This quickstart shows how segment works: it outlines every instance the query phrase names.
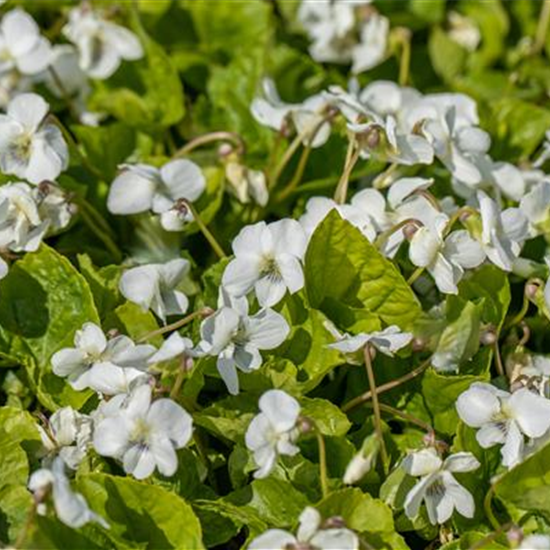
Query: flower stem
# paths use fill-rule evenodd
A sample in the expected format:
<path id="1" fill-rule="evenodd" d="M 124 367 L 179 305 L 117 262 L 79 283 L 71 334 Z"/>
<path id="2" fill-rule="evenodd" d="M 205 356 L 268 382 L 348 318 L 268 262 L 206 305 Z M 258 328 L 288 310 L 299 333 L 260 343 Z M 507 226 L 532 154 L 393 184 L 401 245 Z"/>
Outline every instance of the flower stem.
<path id="1" fill-rule="evenodd" d="M 100 225 L 94 217 L 90 215 L 89 210 L 81 207 L 79 210 L 79 214 L 86 225 L 95 236 L 102 242 L 112 255 L 117 263 L 121 262 L 123 257 L 122 253 L 112 238 Z"/>
<path id="2" fill-rule="evenodd" d="M 410 286 L 421 276 L 424 271 L 424 267 L 417 267 L 407 280 L 407 284 Z"/>
<path id="3" fill-rule="evenodd" d="M 494 485 L 491 485 L 485 496 L 483 506 L 484 504 L 484 510 L 489 521 L 494 530 L 500 530 L 501 526 L 494 514 L 492 508 L 492 499 L 494 492 Z"/>
<path id="4" fill-rule="evenodd" d="M 498 342 L 498 338 L 493 345 L 493 347 L 495 358 L 495 363 L 498 375 L 504 377 L 506 376 L 505 370 L 503 365 L 499 347 Z"/>
<path id="5" fill-rule="evenodd" d="M 405 420 L 409 422 L 418 426 L 428 433 L 435 440 L 435 431 L 433 427 L 429 424 L 414 416 L 410 414 L 385 404 L 380 404 L 380 410 L 387 412 L 395 416 L 400 417 Z"/>
<path id="6" fill-rule="evenodd" d="M 190 211 L 201 232 L 219 258 L 222 259 L 226 257 L 225 252 L 211 232 L 203 221 L 193 204 L 185 199 L 181 199 L 185 204 Z"/>
<path id="7" fill-rule="evenodd" d="M 245 146 L 243 138 L 239 135 L 233 132 L 225 131 L 217 131 L 199 136 L 193 139 L 178 150 L 176 152 L 173 156 L 175 159 L 186 155 L 195 149 L 204 145 L 207 144 L 218 141 L 229 141 L 236 145 L 236 153 L 241 157 L 245 151 Z"/>
<path id="8" fill-rule="evenodd" d="M 14 544 L 14 549 L 23 549 L 25 541 L 28 535 L 29 531 L 36 516 L 37 510 L 37 503 L 34 501 L 28 513 L 24 524 L 20 531 Z"/>
<path id="9" fill-rule="evenodd" d="M 184 353 L 181 357 L 180 362 L 178 373 L 171 390 L 169 395 L 170 399 L 176 400 L 182 386 L 184 380 L 187 373 L 186 364 L 186 357 Z"/>
<path id="10" fill-rule="evenodd" d="M 364 348 L 364 356 L 365 366 L 368 378 L 370 389 L 372 393 L 372 403 L 374 418 L 375 429 L 380 445 L 380 451 L 385 473 L 388 474 L 388 456 L 384 439 L 380 409 L 380 404 L 378 400 L 378 396 L 372 363 L 370 346 L 368 343 Z"/>
<path id="11" fill-rule="evenodd" d="M 544 47 L 547 38 L 550 21 L 550 0 L 543 0 L 543 4 L 540 13 L 535 37 L 535 41 L 533 45 L 532 52 L 533 54 L 537 54 L 541 52 Z"/>
<path id="12" fill-rule="evenodd" d="M 425 371 L 431 365 L 431 357 L 410 372 L 404 375 L 399 378 L 377 387 L 376 392 L 378 395 L 395 388 L 406 382 L 410 381 Z M 369 400 L 372 395 L 372 391 L 369 390 L 353 399 L 344 405 L 341 410 L 346 413 Z"/>
<path id="13" fill-rule="evenodd" d="M 276 166 L 272 173 L 268 179 L 268 188 L 273 189 L 276 185 L 281 174 L 288 163 L 291 159 L 294 154 L 297 150 L 302 142 L 303 137 L 301 134 L 297 134 L 292 141 L 285 151 L 282 158 Z"/>
<path id="14" fill-rule="evenodd" d="M 380 249 L 387 241 L 391 235 L 400 230 L 409 224 L 413 224 L 418 227 L 422 226 L 420 222 L 414 218 L 406 218 L 393 226 L 387 230 L 379 234 L 374 243 L 376 247 Z"/>
<path id="15" fill-rule="evenodd" d="M 409 78 L 410 71 L 411 51 L 411 34 L 409 29 L 403 28 L 401 34 L 401 54 L 399 62 L 399 86 L 406 86 L 408 82 Z"/>
<path id="16" fill-rule="evenodd" d="M 206 317 L 212 314 L 211 308 L 204 307 L 198 310 L 189 314 L 181 319 L 180 320 L 148 333 L 137 339 L 137 342 L 140 343 L 148 340 L 159 335 L 164 334 L 168 332 L 172 332 L 184 326 L 196 318 L 201 317 Z"/>
<path id="17" fill-rule="evenodd" d="M 289 184 L 277 195 L 276 200 L 277 202 L 281 202 L 287 198 L 294 190 L 297 187 L 301 180 L 311 152 L 311 145 L 306 145 L 303 150 L 297 167 L 293 177 Z"/>
<path id="18" fill-rule="evenodd" d="M 349 144 L 346 156 L 346 160 L 342 174 L 335 191 L 333 199 L 339 204 L 344 204 L 346 201 L 350 177 L 353 169 L 359 158 L 360 150 L 356 146 L 355 141 L 352 139 Z"/>
<path id="19" fill-rule="evenodd" d="M 529 298 L 525 290 L 523 294 L 523 299 L 522 306 L 519 312 L 510 320 L 504 325 L 504 331 L 520 323 L 526 315 L 529 308 L 530 303 Z"/>
<path id="20" fill-rule="evenodd" d="M 329 493 L 328 484 L 327 464 L 326 459 L 326 447 L 324 437 L 316 425 L 315 430 L 318 445 L 319 459 L 320 481 L 323 499 L 327 497 Z"/>

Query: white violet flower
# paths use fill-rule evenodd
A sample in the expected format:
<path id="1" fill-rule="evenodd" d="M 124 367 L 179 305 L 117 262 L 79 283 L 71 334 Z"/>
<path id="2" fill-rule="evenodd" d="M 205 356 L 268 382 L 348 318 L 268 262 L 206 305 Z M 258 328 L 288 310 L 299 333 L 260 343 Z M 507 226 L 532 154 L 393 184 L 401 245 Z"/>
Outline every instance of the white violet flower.
<path id="1" fill-rule="evenodd" d="M 300 434 L 297 425 L 300 412 L 300 405 L 295 399 L 282 390 L 268 390 L 260 398 L 259 403 L 260 413 L 254 417 L 248 427 L 245 437 L 246 447 L 253 452 L 255 461 L 258 467 L 254 474 L 255 478 L 265 478 L 271 473 L 279 455 L 293 456 L 299 452 L 299 448 L 294 444 Z"/>
<path id="2" fill-rule="evenodd" d="M 306 249 L 306 235 L 300 223 L 291 219 L 284 219 L 267 225 L 264 221 L 243 228 L 234 240 L 232 246 L 235 257 L 227 266 L 222 277 L 222 286 L 231 294 L 237 297 L 245 296 L 254 288 L 260 306 L 272 306 L 280 302 L 288 290 L 292 294 L 304 287 L 304 277 L 301 263 Z"/>
<path id="3" fill-rule="evenodd" d="M 0 115 L 0 169 L 6 174 L 13 174 L 32 183 L 37 184 L 45 180 L 55 180 L 68 164 L 68 148 L 60 129 L 54 124 L 47 121 L 49 105 L 41 96 L 31 93 L 25 93 L 17 96 L 9 102 L 6 114 Z"/>
<path id="4" fill-rule="evenodd" d="M 190 441 L 192 434 L 192 417 L 181 407 L 170 399 L 162 398 L 152 402 L 152 388 L 148 385 L 141 385 L 136 388 L 119 406 L 107 416 L 97 422 L 94 432 L 94 447 L 100 455 L 115 458 L 122 461 L 125 472 L 132 475 L 137 479 L 146 479 L 157 469 L 165 476 L 171 476 L 176 472 L 178 463 L 176 450 L 182 448 Z"/>
<path id="5" fill-rule="evenodd" d="M 106 395 L 113 395 L 128 391 L 131 382 L 140 377 L 147 378 L 147 361 L 156 350 L 152 345 L 136 345 L 128 336 L 120 335 L 108 340 L 100 327 L 93 323 L 89 322 L 84 324 L 81 330 L 76 331 L 74 339 L 75 348 L 63 348 L 54 354 L 51 360 L 54 373 L 59 376 L 68 378 L 69 383 L 74 389 L 79 390 L 89 388 Z"/>
<path id="6" fill-rule="evenodd" d="M 455 509 L 464 517 L 472 518 L 475 510 L 475 504 L 472 495 L 454 478 L 453 473 L 469 472 L 478 469 L 480 464 L 473 454 L 466 452 L 462 452 L 451 455 L 443 461 L 432 447 L 411 454 L 404 459 L 402 467 L 409 475 L 421 478 L 406 496 L 404 507 L 406 515 L 412 519 L 418 515 L 422 502 L 425 501 L 429 519 L 432 524 L 442 524 L 450 519 Z"/>

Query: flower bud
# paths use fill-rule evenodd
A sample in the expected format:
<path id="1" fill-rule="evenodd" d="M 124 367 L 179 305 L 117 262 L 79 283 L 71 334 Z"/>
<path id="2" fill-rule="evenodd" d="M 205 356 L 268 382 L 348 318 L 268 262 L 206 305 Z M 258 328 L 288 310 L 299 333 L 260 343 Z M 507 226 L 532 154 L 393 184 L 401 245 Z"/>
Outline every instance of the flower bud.
<path id="1" fill-rule="evenodd" d="M 410 242 L 418 230 L 420 225 L 411 221 L 404 226 L 402 232 L 406 239 Z"/>
<path id="2" fill-rule="evenodd" d="M 311 433 L 314 429 L 314 422 L 310 418 L 302 416 L 300 416 L 297 421 L 296 427 L 301 434 L 306 434 Z"/>
<path id="3" fill-rule="evenodd" d="M 344 518 L 340 516 L 333 516 L 329 518 L 328 518 L 324 521 L 322 525 L 322 529 L 339 529 L 346 528 L 346 524 Z"/>
<path id="4" fill-rule="evenodd" d="M 380 448 L 380 443 L 378 437 L 374 434 L 372 434 L 366 438 L 365 438 L 360 451 L 352 458 L 347 467 L 343 477 L 344 484 L 349 485 L 353 484 L 359 481 L 374 467 Z"/>
<path id="5" fill-rule="evenodd" d="M 525 286 L 524 292 L 528 299 L 532 300 L 536 298 L 537 292 L 538 292 L 541 285 L 541 282 L 537 279 L 532 279 L 527 282 Z"/>
<path id="6" fill-rule="evenodd" d="M 106 334 L 106 335 L 108 339 L 112 339 L 120 335 L 120 331 L 118 329 L 114 328 L 112 329 L 110 329 Z"/>
<path id="7" fill-rule="evenodd" d="M 229 156 L 234 151 L 233 147 L 230 143 L 224 142 L 218 148 L 218 157 L 221 158 L 225 158 Z"/>
<path id="8" fill-rule="evenodd" d="M 513 526 L 506 534 L 508 541 L 512 547 L 518 546 L 522 541 L 524 537 L 523 532 L 521 528 L 517 526 Z"/>
<path id="9" fill-rule="evenodd" d="M 419 352 L 424 350 L 427 343 L 425 338 L 416 336 L 418 337 L 414 337 L 411 343 L 411 348 L 413 352 Z"/>
<path id="10" fill-rule="evenodd" d="M 497 338 L 496 329 L 492 326 L 488 326 L 480 335 L 480 343 L 485 346 L 489 346 L 493 345 L 497 342 Z"/>

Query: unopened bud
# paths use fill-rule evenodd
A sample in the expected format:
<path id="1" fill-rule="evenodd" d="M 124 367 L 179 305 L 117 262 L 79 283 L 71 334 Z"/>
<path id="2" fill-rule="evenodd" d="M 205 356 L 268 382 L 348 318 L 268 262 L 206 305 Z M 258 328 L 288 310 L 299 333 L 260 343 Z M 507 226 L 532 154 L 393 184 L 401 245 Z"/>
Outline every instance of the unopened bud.
<path id="1" fill-rule="evenodd" d="M 381 131 L 378 126 L 372 125 L 367 129 L 363 132 L 357 135 L 357 138 L 361 145 L 362 145 L 369 149 L 376 149 L 380 145 L 381 137 Z"/>
<path id="2" fill-rule="evenodd" d="M 418 224 L 413 222 L 409 222 L 404 226 L 402 231 L 405 238 L 410 242 L 418 230 L 419 229 L 419 225 Z"/>
<path id="3" fill-rule="evenodd" d="M 341 529 L 346 527 L 346 524 L 344 518 L 340 516 L 332 516 L 324 521 L 321 528 L 324 529 Z"/>
<path id="4" fill-rule="evenodd" d="M 120 335 L 120 331 L 118 329 L 114 328 L 112 329 L 110 329 L 107 333 L 107 337 L 108 339 L 112 339 Z"/>
<path id="5" fill-rule="evenodd" d="M 411 348 L 413 352 L 419 352 L 424 350 L 426 346 L 427 343 L 425 339 L 417 336 L 418 337 L 414 337 L 411 343 Z"/>
<path id="6" fill-rule="evenodd" d="M 480 343 L 485 346 L 490 346 L 495 344 L 497 340 L 497 336 L 495 327 L 489 326 L 480 334 Z"/>
<path id="7" fill-rule="evenodd" d="M 521 528 L 517 526 L 513 526 L 506 534 L 508 541 L 512 547 L 518 546 L 522 541 L 524 537 L 523 532 Z"/>
<path id="8" fill-rule="evenodd" d="M 535 298 L 538 291 L 541 285 L 540 281 L 534 279 L 529 281 L 528 281 L 525 286 L 525 295 L 531 300 Z"/>
<path id="9" fill-rule="evenodd" d="M 473 213 L 469 210 L 464 210 L 459 216 L 459 221 L 462 223 L 466 222 L 471 216 L 472 214 Z"/>
<path id="10" fill-rule="evenodd" d="M 225 158 L 232 154 L 234 150 L 232 145 L 230 143 L 224 142 L 219 146 L 218 151 L 218 157 L 221 158 Z"/>
<path id="11" fill-rule="evenodd" d="M 304 416 L 300 416 L 297 421 L 296 427 L 301 434 L 306 434 L 311 433 L 314 429 L 314 422 L 309 418 Z"/>

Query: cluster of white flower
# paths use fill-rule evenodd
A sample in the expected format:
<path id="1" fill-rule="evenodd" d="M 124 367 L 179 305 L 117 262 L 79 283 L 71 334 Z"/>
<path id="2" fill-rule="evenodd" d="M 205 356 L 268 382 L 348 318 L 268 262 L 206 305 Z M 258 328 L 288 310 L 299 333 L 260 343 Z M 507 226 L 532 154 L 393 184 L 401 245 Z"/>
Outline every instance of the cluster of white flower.
<path id="1" fill-rule="evenodd" d="M 319 0 L 314 2 L 304 1 L 299 5 L 298 18 L 312 41 L 310 53 L 314 60 L 321 62 L 352 64 L 352 72 L 356 74 L 369 70 L 382 62 L 387 55 L 389 32 L 389 20 L 381 15 L 377 11 L 371 4 L 371 0 L 348 0 L 344 1 L 330 0 Z"/>
<path id="2" fill-rule="evenodd" d="M 90 320 L 72 335 L 74 345 L 57 350 L 50 359 L 52 371 L 75 390 L 95 392 L 96 408 L 85 414 L 66 406 L 54 412 L 40 428 L 42 466 L 28 480 L 41 514 L 51 493 L 57 517 L 75 529 L 89 522 L 109 525 L 89 508 L 82 495 L 72 491 L 66 468 L 75 471 L 91 450 L 119 464 L 123 471 L 141 481 L 156 473 L 172 477 L 178 469 L 178 452 L 193 439 L 193 418 L 161 384 L 158 365 L 177 360 L 182 373 L 193 369 L 197 360 L 214 363 L 228 393 L 235 396 L 265 361 L 264 355 L 282 346 L 292 332 L 282 301 L 304 289 L 306 253 L 314 232 L 332 210 L 359 230 L 387 258 L 404 257 L 420 274 L 434 295 L 455 295 L 468 272 L 488 262 L 507 272 L 529 272 L 529 260 L 520 256 L 525 242 L 546 233 L 550 223 L 550 180 L 540 169 L 550 156 L 550 143 L 546 143 L 530 171 L 490 157 L 490 135 L 480 128 L 476 103 L 463 93 L 423 93 L 388 81 L 373 81 L 362 90 L 354 79 L 347 90 L 335 85 L 296 104 L 282 101 L 271 79 L 264 79 L 263 92 L 249 107 L 256 121 L 288 138 L 294 131 L 297 144 L 308 150 L 324 147 L 339 124 L 348 137 L 348 156 L 334 199 L 318 196 L 310 197 L 300 218 L 246 224 L 231 242 L 233 255 L 222 272 L 216 311 L 205 307 L 169 325 L 168 318 L 187 314 L 191 302 L 184 288 L 193 265 L 179 256 L 163 262 L 139 264 L 129 260 L 118 282 L 119 295 L 155 316 L 162 328 L 135 340 Z M 40 82 L 58 97 L 70 96 L 81 123 L 96 124 L 102 115 L 85 110 L 91 79 L 109 79 L 124 60 L 139 60 L 145 53 L 138 37 L 85 4 L 71 10 L 62 32 L 71 45 L 53 45 L 42 36 L 34 20 L 19 8 L 6 13 L 0 23 L 0 101 L 7 109 L 0 117 L 0 171 L 16 179 L 0 186 L 0 254 L 35 252 L 44 238 L 68 226 L 75 210 L 70 195 L 54 182 L 70 164 L 67 136 L 42 96 L 27 92 Z M 473 384 L 457 398 L 456 409 L 463 424 L 476 429 L 476 440 L 483 449 L 501 445 L 502 467 L 513 468 L 550 439 L 550 362 L 543 356 L 520 352 L 508 358 L 509 392 L 488 382 Z M 152 214 L 165 232 L 182 232 L 190 222 L 202 223 L 193 204 L 207 192 L 207 179 L 198 164 L 177 155 L 159 165 L 138 163 L 133 155 L 108 188 L 107 209 L 114 215 Z M 298 17 L 312 40 L 310 55 L 319 62 L 351 63 L 354 74 L 370 69 L 386 59 L 390 24 L 367 0 L 302 2 Z M 425 507 L 429 523 L 443 525 L 456 513 L 471 519 L 475 511 L 474 497 L 454 476 L 478 470 L 480 462 L 471 452 L 448 453 L 438 440 L 426 436 L 423 448 L 408 449 L 404 459 L 393 465 L 418 480 L 404 497 L 404 514 L 414 521 Z M 301 450 L 300 436 L 313 432 L 323 441 L 318 425 L 302 414 L 303 397 L 271 388 L 258 397 L 259 413 L 249 422 L 244 439 L 256 466 L 254 478 L 265 478 Z M 307 506 L 301 515 L 297 535 L 273 528 L 251 541 L 249 549 L 276 548 L 359 549 L 359 536 L 335 517 L 323 520 L 318 510 Z M 325 348 L 341 352 L 344 363 L 366 362 L 373 408 L 377 408 L 378 389 L 372 386 L 372 363 L 377 353 L 392 358 L 414 342 L 414 334 L 390 323 L 373 332 L 341 333 L 327 321 L 324 329 L 335 338 Z M 226 178 L 240 202 L 266 206 L 270 200 L 265 174 L 248 169 L 231 155 L 224 160 Z M 346 484 L 358 483 L 373 467 L 379 456 L 389 465 L 377 410 L 374 416 L 375 429 L 350 462 L 342 480 Z M 350 172 L 360 160 L 377 160 L 390 166 L 347 200 L 347 189 Z M 435 179 L 418 176 L 418 171 L 438 161 L 449 175 L 454 196 L 435 197 Z M 452 39 L 474 50 L 480 38 L 456 15 Z M 550 547 L 547 536 L 525 536 L 518 548 Z M 179 329 L 194 318 L 202 318 L 192 339 L 181 335 Z M 434 354 L 430 361 L 435 370 L 450 370 L 448 358 Z M 540 294 L 550 310 L 550 277 Z M 168 333 L 159 348 L 144 342 Z M 8 264 L 0 257 L 0 278 L 7 274 Z"/>

